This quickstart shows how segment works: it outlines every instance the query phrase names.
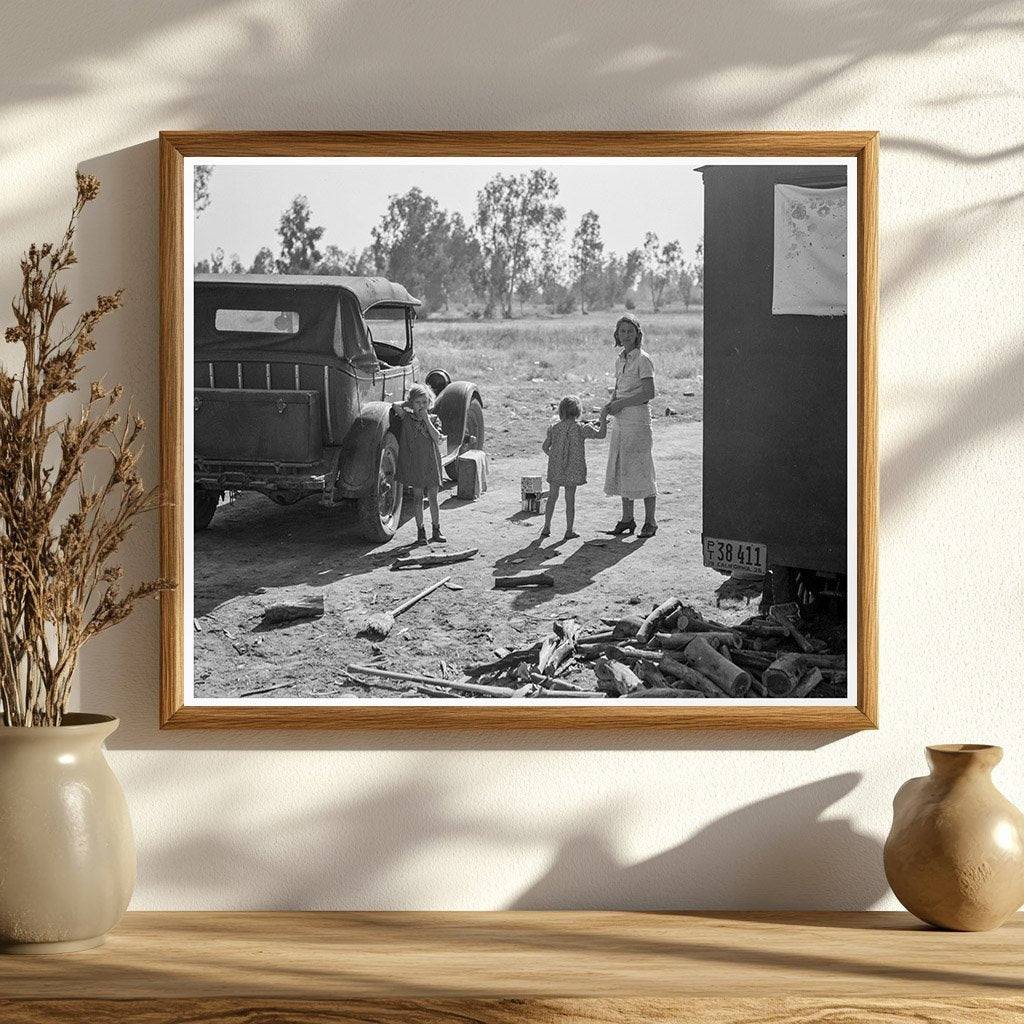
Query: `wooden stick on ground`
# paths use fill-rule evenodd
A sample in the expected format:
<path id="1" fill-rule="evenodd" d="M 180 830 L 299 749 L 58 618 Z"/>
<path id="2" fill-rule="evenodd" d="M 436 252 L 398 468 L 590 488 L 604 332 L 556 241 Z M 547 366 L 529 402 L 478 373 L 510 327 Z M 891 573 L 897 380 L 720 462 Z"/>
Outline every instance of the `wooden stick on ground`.
<path id="1" fill-rule="evenodd" d="M 644 689 L 627 695 L 631 698 L 674 699 L 703 699 L 707 696 L 699 690 L 679 689 L 668 687 Z"/>
<path id="2" fill-rule="evenodd" d="M 529 586 L 548 587 L 553 587 L 555 581 L 551 575 L 544 573 L 539 574 L 498 577 L 494 579 L 494 589 L 510 589 Z"/>
<path id="3" fill-rule="evenodd" d="M 397 570 L 415 568 L 424 568 L 450 564 L 470 559 L 478 553 L 479 548 L 472 548 L 445 554 L 432 554 L 404 556 L 397 559 L 391 565 L 391 570 Z"/>
<path id="4" fill-rule="evenodd" d="M 510 687 L 489 686 L 435 677 L 377 669 L 370 666 L 355 664 L 350 664 L 345 667 L 347 672 L 378 677 L 451 688 L 470 693 L 474 693 L 492 696 L 511 697 L 514 691 Z"/>

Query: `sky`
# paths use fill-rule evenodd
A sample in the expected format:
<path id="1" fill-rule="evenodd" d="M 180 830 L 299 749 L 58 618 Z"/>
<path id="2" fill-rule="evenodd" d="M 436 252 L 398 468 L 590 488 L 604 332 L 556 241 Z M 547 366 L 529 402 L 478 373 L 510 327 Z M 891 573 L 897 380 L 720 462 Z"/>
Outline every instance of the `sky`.
<path id="1" fill-rule="evenodd" d="M 585 213 L 593 209 L 599 215 L 605 251 L 624 255 L 629 249 L 642 247 L 646 232 L 654 231 L 662 244 L 677 239 L 689 259 L 703 231 L 703 192 L 701 175 L 693 169 L 707 160 L 623 160 L 539 159 L 530 157 L 519 161 L 489 159 L 386 159 L 373 162 L 348 158 L 329 160 L 201 160 L 215 166 L 210 181 L 210 205 L 195 218 L 195 259 L 205 258 L 218 246 L 229 256 L 235 252 L 248 267 L 261 246 L 268 246 L 276 255 L 280 247 L 277 229 L 281 216 L 298 193 L 308 197 L 315 224 L 326 228 L 318 246 L 335 245 L 344 250 L 361 250 L 371 243 L 371 231 L 387 208 L 389 195 L 403 194 L 416 185 L 437 200 L 444 210 L 461 213 L 467 224 L 472 224 L 478 192 L 495 173 L 516 174 L 540 167 L 553 171 L 560 185 L 558 201 L 566 209 L 565 234 L 568 241 Z"/>

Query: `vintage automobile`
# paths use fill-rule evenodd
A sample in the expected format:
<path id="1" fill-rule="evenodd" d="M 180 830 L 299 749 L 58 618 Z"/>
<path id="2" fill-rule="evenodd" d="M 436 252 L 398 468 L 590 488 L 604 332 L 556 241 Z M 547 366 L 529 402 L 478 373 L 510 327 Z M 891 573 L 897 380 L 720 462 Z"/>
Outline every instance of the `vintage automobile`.
<path id="1" fill-rule="evenodd" d="M 402 491 L 395 478 L 398 446 L 391 403 L 401 401 L 421 373 L 412 340 L 416 309 L 421 303 L 402 286 L 378 277 L 196 274 L 194 287 L 194 529 L 208 527 L 224 493 L 257 490 L 283 506 L 315 494 L 325 506 L 355 501 L 362 537 L 379 542 L 393 537 L 402 513 Z M 483 399 L 476 384 L 453 380 L 444 369 L 432 369 L 422 380 L 436 395 L 434 410 L 443 424 L 442 465 L 454 480 L 458 454 L 484 445 Z"/>

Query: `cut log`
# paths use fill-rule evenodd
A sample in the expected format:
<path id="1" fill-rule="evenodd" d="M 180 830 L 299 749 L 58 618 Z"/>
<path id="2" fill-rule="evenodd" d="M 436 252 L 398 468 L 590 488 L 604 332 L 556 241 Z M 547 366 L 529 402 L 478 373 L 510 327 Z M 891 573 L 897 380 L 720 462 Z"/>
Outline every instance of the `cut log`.
<path id="1" fill-rule="evenodd" d="M 633 647 L 616 647 L 610 649 L 609 656 L 617 660 L 623 660 L 631 662 L 642 661 L 646 660 L 658 664 L 662 660 L 663 652 L 659 650 L 645 650 Z"/>
<path id="2" fill-rule="evenodd" d="M 698 690 L 682 689 L 664 687 L 658 688 L 644 689 L 628 695 L 633 698 L 666 699 L 705 699 L 705 694 Z"/>
<path id="3" fill-rule="evenodd" d="M 670 650 L 680 650 L 684 648 L 694 639 L 699 637 L 708 643 L 714 645 L 723 644 L 736 648 L 741 647 L 743 642 L 741 637 L 731 632 L 695 632 L 656 633 L 655 638 L 662 648 Z"/>
<path id="4" fill-rule="evenodd" d="M 770 697 L 785 697 L 790 696 L 800 683 L 803 677 L 811 667 L 803 654 L 790 653 L 782 655 L 764 670 L 762 677 L 762 681 L 768 690 Z"/>
<path id="5" fill-rule="evenodd" d="M 798 685 L 793 691 L 790 696 L 793 698 L 802 698 L 806 697 L 819 685 L 823 682 L 823 678 L 821 670 L 813 666 L 803 677 Z"/>
<path id="6" fill-rule="evenodd" d="M 604 625 L 611 627 L 616 639 L 635 636 L 638 631 L 643 624 L 645 618 L 641 616 L 625 616 L 618 618 L 602 618 L 601 621 Z"/>
<path id="7" fill-rule="evenodd" d="M 577 644 L 583 646 L 588 646 L 596 644 L 605 644 L 613 642 L 619 638 L 615 633 L 611 631 L 601 633 L 593 634 L 578 637 Z"/>
<path id="8" fill-rule="evenodd" d="M 551 575 L 544 573 L 537 574 L 497 577 L 494 581 L 494 589 L 509 589 L 534 586 L 539 587 L 553 587 L 555 582 Z"/>
<path id="9" fill-rule="evenodd" d="M 644 660 L 638 663 L 639 674 L 646 687 L 657 689 L 666 688 L 670 685 L 664 674 L 658 666 L 652 662 Z"/>
<path id="10" fill-rule="evenodd" d="M 414 568 L 424 568 L 450 564 L 470 559 L 478 553 L 479 549 L 475 548 L 457 551 L 447 554 L 431 554 L 404 556 L 397 559 L 391 565 L 391 570 L 398 570 Z"/>
<path id="11" fill-rule="evenodd" d="M 661 672 L 678 680 L 688 689 L 696 689 L 704 693 L 706 697 L 717 699 L 728 698 L 729 694 L 702 673 L 693 668 L 678 661 L 666 652 L 660 663 Z"/>
<path id="12" fill-rule="evenodd" d="M 604 658 L 599 658 L 595 665 L 595 672 L 598 682 L 598 690 L 616 696 L 630 694 L 642 688 L 642 682 L 630 669 L 621 663 Z"/>
<path id="13" fill-rule="evenodd" d="M 586 692 L 583 687 L 565 680 L 559 679 L 546 679 L 547 684 L 546 688 L 553 691 L 580 692 Z"/>
<path id="14" fill-rule="evenodd" d="M 626 616 L 619 619 L 615 624 L 613 628 L 613 632 L 617 638 L 627 638 L 636 636 L 643 624 L 644 620 L 641 616 Z"/>
<path id="15" fill-rule="evenodd" d="M 321 618 L 324 614 L 324 599 L 321 594 L 302 598 L 298 603 L 276 604 L 265 609 L 260 625 L 265 626 L 278 625 L 308 619 Z"/>
<path id="16" fill-rule="evenodd" d="M 671 623 L 673 630 L 680 632 L 727 632 L 735 628 L 730 627 L 692 615 L 685 614 L 686 608 L 680 610 Z"/>
<path id="17" fill-rule="evenodd" d="M 836 685 L 846 687 L 848 678 L 846 670 L 830 669 L 819 669 L 822 673 L 824 679 Z"/>
<path id="18" fill-rule="evenodd" d="M 845 654 L 828 655 L 815 653 L 810 653 L 803 656 L 807 664 L 813 667 L 817 667 L 823 669 L 846 669 L 847 660 Z"/>
<path id="19" fill-rule="evenodd" d="M 552 676 L 562 664 L 574 653 L 580 630 L 578 623 L 573 618 L 554 623 L 555 634 L 548 637 L 542 642 L 538 658 L 538 670 L 546 676 Z"/>
<path id="20" fill-rule="evenodd" d="M 702 639 L 698 638 L 690 642 L 681 654 L 684 663 L 704 674 L 731 697 L 743 697 L 750 690 L 751 678 L 747 672 L 726 658 Z"/>
<path id="21" fill-rule="evenodd" d="M 768 652 L 752 651 L 745 649 L 732 651 L 731 657 L 734 662 L 745 668 L 754 668 L 762 670 L 779 657 L 779 652 Z"/>
<path id="22" fill-rule="evenodd" d="M 654 609 L 644 620 L 640 628 L 637 632 L 636 637 L 638 643 L 646 643 L 656 631 L 659 626 L 667 617 L 678 609 L 681 603 L 678 598 L 673 597 L 665 601 Z"/>
<path id="23" fill-rule="evenodd" d="M 791 639 L 795 642 L 802 652 L 808 653 L 814 651 L 814 645 L 797 629 L 795 622 L 799 614 L 799 610 L 795 604 L 774 605 L 770 608 L 769 617 L 779 625 L 786 629 Z"/>
<path id="24" fill-rule="evenodd" d="M 734 630 L 744 635 L 762 638 L 775 638 L 788 636 L 789 633 L 786 627 L 772 623 L 742 623 L 733 627 Z"/>

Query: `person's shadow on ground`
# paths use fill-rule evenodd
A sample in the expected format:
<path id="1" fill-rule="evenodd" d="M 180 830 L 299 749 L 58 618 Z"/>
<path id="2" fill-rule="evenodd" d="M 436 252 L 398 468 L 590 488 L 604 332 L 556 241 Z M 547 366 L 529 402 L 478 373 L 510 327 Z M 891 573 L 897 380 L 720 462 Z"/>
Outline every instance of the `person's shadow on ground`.
<path id="1" fill-rule="evenodd" d="M 524 610 L 584 589 L 593 584 L 598 574 L 608 569 L 639 549 L 646 542 L 633 538 L 606 536 L 582 543 L 563 560 L 559 561 L 562 546 L 573 542 L 560 539 L 544 545 L 542 538 L 536 538 L 519 550 L 503 556 L 494 563 L 493 576 L 498 577 L 546 573 L 555 579 L 554 587 L 526 587 L 516 592 L 512 607 L 517 610 Z"/>

